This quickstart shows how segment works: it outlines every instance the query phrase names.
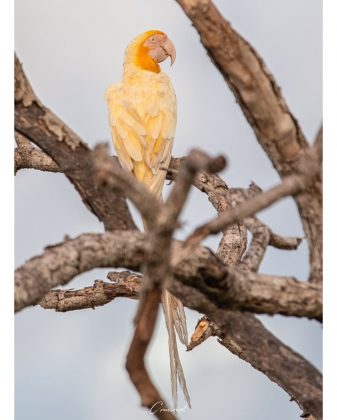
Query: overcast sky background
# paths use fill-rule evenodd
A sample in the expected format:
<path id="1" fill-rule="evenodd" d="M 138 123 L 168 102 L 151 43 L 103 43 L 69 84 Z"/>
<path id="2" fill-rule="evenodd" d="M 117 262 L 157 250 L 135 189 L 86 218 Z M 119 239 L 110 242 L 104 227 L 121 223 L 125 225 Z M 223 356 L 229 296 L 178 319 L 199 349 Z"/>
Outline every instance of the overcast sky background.
<path id="1" fill-rule="evenodd" d="M 246 187 L 252 179 L 264 189 L 274 185 L 279 179 L 255 138 L 232 94 L 200 44 L 198 34 L 174 0 L 97 0 L 93 1 L 83 0 L 16 0 L 15 44 L 17 53 L 38 96 L 91 146 L 100 141 L 110 141 L 106 105 L 103 98 L 106 87 L 120 80 L 124 50 L 133 37 L 146 30 L 155 28 L 165 31 L 176 45 L 177 59 L 172 69 L 163 64 L 175 86 L 178 104 L 178 121 L 173 155 L 184 155 L 195 145 L 213 154 L 223 153 L 229 158 L 230 166 L 223 174 L 228 185 Z M 137 302 L 120 299 L 102 308 L 63 314 L 47 311 L 37 307 L 24 310 L 16 316 L 16 420 L 71 420 L 146 419 L 150 416 L 139 407 L 139 399 L 124 370 L 124 360 L 132 334 L 132 321 Z M 321 3 L 316 0 L 277 1 L 263 0 L 240 1 L 218 0 L 216 4 L 227 19 L 260 53 L 281 87 L 287 101 L 309 141 L 313 141 L 322 119 L 321 62 L 322 46 Z M 209 418 L 278 420 L 299 418 L 300 411 L 288 395 L 249 365 L 234 356 L 212 338 L 190 353 L 180 352 L 194 409 L 183 411 L 179 418 L 199 420 Z M 75 236 L 84 232 L 103 232 L 102 225 L 85 207 L 74 189 L 63 175 L 24 170 L 16 175 L 16 265 L 43 251 L 44 246 L 62 241 L 64 234 Z M 282 340 L 304 356 L 320 369 L 322 365 L 321 328 L 317 322 L 290 318 L 259 316 L 263 323 Z M 296 253 L 269 249 L 261 268 L 264 273 L 292 275 L 305 280 L 308 274 L 307 247 L 304 242 Z M 149 370 L 166 399 L 170 402 L 169 365 L 166 331 L 161 317 L 149 356 Z M 285 200 L 260 215 L 278 234 L 303 236 L 297 210 L 291 200 Z M 195 190 L 183 214 L 185 227 L 176 237 L 183 237 L 198 224 L 215 214 L 205 198 Z M 68 287 L 82 287 L 106 276 L 107 270 L 93 270 L 72 282 Z M 188 311 L 189 332 L 193 331 L 199 314 Z M 215 249 L 219 238 L 211 238 L 205 244 Z M 179 407 L 186 405 L 181 399 Z"/>

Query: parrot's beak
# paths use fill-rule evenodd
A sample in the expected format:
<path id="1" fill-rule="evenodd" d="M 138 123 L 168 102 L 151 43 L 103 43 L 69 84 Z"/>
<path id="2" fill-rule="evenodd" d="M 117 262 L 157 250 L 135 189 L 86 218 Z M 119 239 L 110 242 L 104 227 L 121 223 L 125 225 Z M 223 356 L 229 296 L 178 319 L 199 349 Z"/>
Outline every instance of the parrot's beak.
<path id="1" fill-rule="evenodd" d="M 173 43 L 165 34 L 161 33 L 160 35 L 154 36 L 145 41 L 144 45 L 148 50 L 148 55 L 154 60 L 158 63 L 164 62 L 169 55 L 171 62 L 171 67 L 174 62 L 176 57 L 176 53 L 175 48 Z"/>
<path id="2" fill-rule="evenodd" d="M 167 37 L 165 41 L 161 46 L 161 47 L 165 52 L 168 55 L 166 56 L 170 56 L 171 66 L 172 66 L 175 60 L 176 56 L 176 51 L 173 42 L 168 38 Z"/>

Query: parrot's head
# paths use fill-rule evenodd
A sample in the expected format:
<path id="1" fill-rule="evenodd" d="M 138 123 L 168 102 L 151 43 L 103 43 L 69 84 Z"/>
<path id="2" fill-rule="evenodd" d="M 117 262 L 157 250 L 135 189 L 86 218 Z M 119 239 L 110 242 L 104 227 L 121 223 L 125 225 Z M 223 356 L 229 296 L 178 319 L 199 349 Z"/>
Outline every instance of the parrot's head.
<path id="1" fill-rule="evenodd" d="M 144 70 L 151 71 L 156 73 L 160 73 L 160 68 L 159 63 L 163 62 L 168 57 L 170 57 L 171 65 L 174 63 L 176 55 L 174 44 L 172 42 L 167 36 L 166 34 L 158 30 L 150 30 L 140 35 L 133 40 L 126 49 L 125 59 L 124 63 L 126 67 L 130 64 Z"/>

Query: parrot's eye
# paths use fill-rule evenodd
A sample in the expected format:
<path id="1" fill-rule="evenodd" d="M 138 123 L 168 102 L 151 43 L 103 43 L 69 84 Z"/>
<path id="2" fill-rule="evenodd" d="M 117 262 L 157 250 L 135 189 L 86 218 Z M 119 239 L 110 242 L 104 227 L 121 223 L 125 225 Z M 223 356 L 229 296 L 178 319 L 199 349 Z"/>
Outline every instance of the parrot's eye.
<path id="1" fill-rule="evenodd" d="M 151 37 L 150 40 L 153 44 L 154 43 L 156 42 L 156 38 L 155 37 Z"/>

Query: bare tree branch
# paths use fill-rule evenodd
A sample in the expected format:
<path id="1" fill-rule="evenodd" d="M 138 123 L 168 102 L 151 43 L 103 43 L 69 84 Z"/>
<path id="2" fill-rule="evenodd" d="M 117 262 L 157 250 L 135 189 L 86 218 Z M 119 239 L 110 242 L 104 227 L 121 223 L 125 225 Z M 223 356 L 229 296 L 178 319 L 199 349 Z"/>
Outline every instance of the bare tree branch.
<path id="1" fill-rule="evenodd" d="M 317 383 L 318 372 L 309 364 L 301 358 L 301 364 L 299 368 L 289 370 L 290 365 L 297 360 L 300 356 L 290 350 L 285 354 L 279 341 L 264 329 L 263 335 L 261 326 L 258 330 L 260 334 L 255 335 L 255 328 L 261 324 L 247 315 L 242 315 L 239 319 L 239 314 L 218 308 L 194 287 L 201 281 L 199 290 L 204 288 L 203 279 L 215 285 L 219 283 L 223 277 L 222 271 L 224 267 L 208 249 L 199 247 L 188 261 L 184 261 L 175 268 L 174 275 L 178 281 L 172 281 L 170 289 L 178 298 L 184 298 L 180 290 L 188 284 L 190 291 L 186 295 L 186 300 L 184 304 L 205 314 L 219 326 L 219 319 L 233 326 L 229 332 L 221 328 L 224 334 L 230 341 L 230 350 L 252 364 L 259 370 L 278 383 L 291 395 L 295 395 L 301 406 L 306 406 L 306 400 L 312 401 L 312 396 L 315 391 L 315 404 L 319 407 L 320 389 Z M 27 290 L 31 293 L 37 280 L 40 282 L 40 287 L 46 283 L 50 287 L 70 281 L 79 272 L 87 271 L 94 267 L 105 266 L 127 267 L 135 270 L 139 269 L 144 260 L 144 250 L 145 240 L 144 235 L 138 232 L 121 232 L 113 233 L 82 235 L 78 238 L 50 248 L 40 257 L 34 258 L 19 269 L 20 273 L 16 285 L 19 289 L 19 293 Z M 181 253 L 181 244 L 175 242 L 176 253 Z M 301 388 L 294 389 L 294 383 L 301 383 Z M 311 378 L 303 389 L 304 379 Z M 309 394 L 305 391 L 307 386 L 311 387 Z M 274 357 L 278 359 L 278 364 L 274 365 Z M 291 360 L 287 359 L 291 351 Z M 244 339 L 249 341 L 244 345 Z M 276 346 L 278 352 L 274 352 Z M 183 285 L 184 276 L 186 281 Z M 22 280 L 26 283 L 25 288 Z M 279 372 L 280 363 L 282 368 Z"/>
<path id="2" fill-rule="evenodd" d="M 62 172 L 59 166 L 46 154 L 41 150 L 33 146 L 27 138 L 21 134 L 16 132 L 15 135 L 17 146 L 14 157 L 15 159 L 15 164 L 14 173 L 21 169 L 37 169 L 42 171 L 55 172 Z"/>
<path id="3" fill-rule="evenodd" d="M 241 264 L 245 265 L 248 269 L 252 271 L 257 272 L 259 268 L 264 256 L 268 246 L 270 242 L 270 231 L 266 225 L 259 223 L 256 219 L 251 217 L 244 220 L 245 226 L 251 231 L 253 236 L 252 240 L 250 244 L 242 259 Z"/>
<path id="4" fill-rule="evenodd" d="M 94 178 L 95 169 L 94 167 L 92 153 L 86 144 L 68 127 L 55 115 L 41 103 L 34 93 L 18 59 L 15 56 L 15 130 L 36 144 L 56 162 L 78 191 L 87 207 L 104 223 L 106 230 L 123 229 L 136 229 L 124 198 L 121 194 L 111 194 L 111 190 L 95 185 Z"/>
<path id="5" fill-rule="evenodd" d="M 234 354 L 250 364 L 256 369 L 263 373 L 271 380 L 275 382 L 289 394 L 291 398 L 295 400 L 305 413 L 312 414 L 316 420 L 322 419 L 322 377 L 319 371 L 301 356 L 284 344 L 269 332 L 265 328 L 257 318 L 250 314 L 245 314 L 229 311 L 228 310 L 221 316 L 218 312 L 216 316 L 208 315 L 219 329 L 216 331 L 216 335 L 221 339 L 218 341 Z"/>
<path id="6" fill-rule="evenodd" d="M 308 150 L 301 160 L 301 170 L 298 174 L 285 177 L 281 183 L 275 187 L 265 192 L 262 192 L 256 195 L 251 199 L 228 211 L 220 214 L 218 217 L 196 229 L 186 240 L 186 254 L 189 248 L 193 249 L 193 246 L 198 243 L 211 234 L 216 234 L 228 226 L 238 222 L 273 204 L 279 200 L 289 195 L 296 195 L 304 191 L 311 183 L 316 174 L 319 169 L 318 162 L 320 159 L 320 148 L 314 147 Z"/>
<path id="7" fill-rule="evenodd" d="M 211 59 L 222 75 L 234 94 L 239 105 L 255 133 L 257 139 L 282 178 L 298 171 L 298 160 L 302 154 L 308 147 L 307 143 L 297 121 L 291 113 L 275 80 L 254 48 L 235 31 L 230 24 L 220 13 L 211 0 L 176 0 L 190 19 L 200 36 L 201 40 Z M 302 221 L 304 231 L 309 244 L 311 271 L 309 281 L 322 282 L 322 174 L 316 174 L 315 182 L 302 194 L 295 197 Z"/>
<path id="8" fill-rule="evenodd" d="M 251 194 L 252 188 L 249 189 L 249 194 L 245 194 L 245 190 L 229 188 L 225 182 L 217 175 L 202 171 L 196 178 L 193 185 L 202 192 L 207 194 L 209 200 L 217 211 L 219 213 L 225 212 L 236 205 L 245 201 L 249 198 L 253 197 L 259 192 L 263 192 L 259 188 Z M 226 239 L 227 244 L 232 243 L 233 245 L 226 250 L 226 263 L 231 264 L 230 260 L 237 262 L 241 257 L 247 245 L 245 229 L 245 225 L 241 223 L 228 226 L 225 230 L 230 230 L 228 234 L 232 235 L 232 240 Z M 296 250 L 301 242 L 302 238 L 290 237 L 284 237 L 275 233 L 266 225 L 261 222 L 258 218 L 254 217 L 258 224 L 263 226 L 268 229 L 270 238 L 269 245 L 279 249 L 288 250 Z M 166 179 L 173 180 L 178 172 L 185 158 L 172 158 Z M 252 222 L 248 222 L 249 226 L 253 227 Z M 237 252 L 240 257 L 237 259 Z"/>
<path id="9" fill-rule="evenodd" d="M 36 304 L 50 289 L 67 283 L 73 278 L 79 274 L 97 267 L 127 267 L 135 270 L 139 269 L 145 258 L 145 244 L 144 235 L 136 231 L 117 231 L 113 233 L 99 234 L 84 234 L 73 240 L 66 240 L 60 244 L 47 248 L 42 255 L 31 259 L 16 270 L 15 279 L 15 311 L 19 311 L 28 306 Z"/>
<path id="10" fill-rule="evenodd" d="M 308 145 L 295 118 L 290 112 L 275 80 L 254 48 L 235 31 L 230 24 L 220 13 L 211 0 L 177 0 L 199 33 L 201 41 L 215 65 L 223 76 L 236 97 L 238 103 L 255 133 L 257 138 L 279 172 L 286 176 L 293 171 L 292 164 L 299 156 L 302 149 L 306 149 Z"/>
<path id="11" fill-rule="evenodd" d="M 231 311 L 227 311 L 221 315 L 212 319 L 221 319 L 221 327 L 216 323 L 205 317 L 199 320 L 187 350 L 192 349 L 201 344 L 211 336 L 219 336 L 219 342 L 234 354 L 250 364 L 280 386 L 291 396 L 291 400 L 295 400 L 303 410 L 303 416 L 309 417 L 311 412 L 316 416 L 311 419 L 322 419 L 322 379 L 319 372 L 301 356 L 282 343 L 263 327 L 262 323 L 249 314 L 242 314 Z"/>
<path id="12" fill-rule="evenodd" d="M 289 278 L 256 274 L 227 267 L 207 248 L 197 247 L 192 256 L 175 267 L 173 281 L 168 284 L 169 290 L 188 306 L 201 312 L 205 313 L 194 299 L 190 300 L 188 295 L 192 296 L 191 289 L 195 289 L 203 296 L 204 310 L 207 309 L 207 304 L 213 301 L 213 307 L 242 309 L 259 313 L 280 313 L 293 316 L 304 316 L 320 320 L 322 316 L 322 304 L 321 287 L 317 285 L 312 285 Z M 137 232 L 126 232 L 120 231 L 115 233 L 95 234 L 83 234 L 76 238 L 47 249 L 41 256 L 33 258 L 16 270 L 15 286 L 16 310 L 37 303 L 50 289 L 67 283 L 80 273 L 99 267 L 126 267 L 133 270 L 139 270 L 145 259 L 144 252 L 146 241 L 145 235 Z M 182 244 L 174 240 L 174 255 L 181 252 Z M 111 291 L 115 285 L 111 285 Z M 188 286 L 189 290 L 183 289 Z"/>
<path id="13" fill-rule="evenodd" d="M 108 276 L 110 280 L 114 281 L 113 284 L 98 280 L 95 281 L 93 286 L 88 287 L 78 290 L 53 290 L 49 292 L 40 300 L 39 305 L 45 309 L 55 309 L 56 312 L 64 312 L 91 308 L 93 309 L 99 306 L 102 306 L 119 297 L 138 298 L 140 286 L 141 275 L 127 271 L 122 272 L 111 272 Z"/>
<path id="14" fill-rule="evenodd" d="M 228 332 L 228 328 L 222 329 L 216 321 L 216 317 L 212 316 L 209 306 L 205 312 L 212 320 L 204 318 L 197 324 L 196 333 L 192 338 L 189 347 L 191 349 L 200 344 L 211 335 L 217 335 L 226 339 L 221 341 L 230 351 L 252 365 L 270 379 L 280 385 L 299 405 L 304 410 L 304 414 L 313 413 L 317 419 L 322 418 L 322 379 L 319 372 L 299 355 L 280 342 L 275 336 L 265 329 L 261 323 L 253 316 L 249 314 L 242 314 L 227 310 L 222 312 L 218 319 L 232 327 Z M 214 179 L 207 185 L 220 185 L 219 189 L 213 188 L 212 192 L 215 197 L 219 192 L 223 199 L 228 201 L 223 207 L 219 207 L 220 212 L 224 206 L 228 208 L 233 206 L 233 201 L 241 203 L 248 198 L 242 191 L 229 190 L 221 184 L 221 180 Z M 301 239 L 296 238 L 284 238 L 274 233 L 269 228 L 270 238 L 270 244 L 283 249 L 296 249 Z M 234 257 L 231 261 L 232 265 L 236 265 L 241 259 L 240 253 L 233 253 Z M 218 254 L 222 261 L 227 261 L 220 244 Z M 252 198 L 257 194 L 259 189 L 254 186 L 249 190 Z M 244 221 L 248 222 L 263 224 L 256 218 L 249 218 Z M 202 187 L 202 183 L 197 187 L 208 194 L 208 189 Z M 173 161 L 175 170 L 180 161 Z M 290 367 L 297 362 L 294 372 Z M 207 174 L 203 175 L 206 179 L 211 176 Z M 250 331 L 254 331 L 253 336 Z M 256 330 L 258 334 L 254 335 Z"/>

